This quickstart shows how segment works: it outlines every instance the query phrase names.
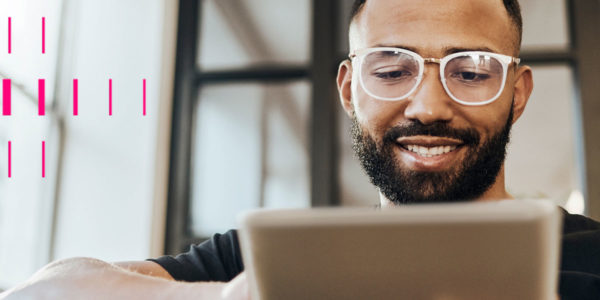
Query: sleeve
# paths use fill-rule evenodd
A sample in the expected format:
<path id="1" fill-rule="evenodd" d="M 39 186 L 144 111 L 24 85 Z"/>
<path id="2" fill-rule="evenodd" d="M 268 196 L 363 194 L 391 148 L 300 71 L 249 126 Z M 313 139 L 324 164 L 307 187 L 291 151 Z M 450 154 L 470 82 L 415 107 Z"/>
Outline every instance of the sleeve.
<path id="1" fill-rule="evenodd" d="M 562 247 L 562 255 L 559 290 L 561 296 L 561 300 L 578 299 L 576 300 L 595 299 L 600 299 L 600 230 L 590 230 L 592 227 L 587 226 L 580 226 L 581 231 L 574 231 L 563 236 Z"/>
<path id="2" fill-rule="evenodd" d="M 195 245 L 191 245 L 189 251 L 175 256 L 164 256 L 154 259 L 147 259 L 161 265 L 175 280 L 192 282 L 203 281 L 229 281 L 242 272 L 244 268 L 238 241 L 237 231 L 231 230 L 223 234 L 216 234 L 210 239 L 200 244 Z"/>
<path id="3" fill-rule="evenodd" d="M 560 281 L 559 292 L 561 300 L 586 300 L 588 299 L 593 300 L 600 299 L 600 276 L 588 273 L 572 271 L 560 271 Z"/>

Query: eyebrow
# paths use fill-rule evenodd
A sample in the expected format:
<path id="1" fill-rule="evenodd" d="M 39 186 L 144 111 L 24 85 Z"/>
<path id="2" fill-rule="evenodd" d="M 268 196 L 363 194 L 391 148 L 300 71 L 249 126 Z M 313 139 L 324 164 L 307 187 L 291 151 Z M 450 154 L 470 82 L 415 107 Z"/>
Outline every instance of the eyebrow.
<path id="1" fill-rule="evenodd" d="M 406 50 L 408 50 L 413 52 L 418 53 L 417 49 L 413 47 L 403 45 L 393 44 L 377 44 L 372 47 L 383 47 L 400 48 Z"/>
<path id="2" fill-rule="evenodd" d="M 445 47 L 441 49 L 445 56 L 446 55 L 462 52 L 471 51 L 481 51 L 486 52 L 499 53 L 499 52 L 487 47 Z M 373 47 L 388 47 L 399 48 L 411 51 L 416 53 L 420 53 L 419 52 L 417 48 L 404 45 L 395 44 L 389 45 L 391 44 L 378 44 Z"/>
<path id="3" fill-rule="evenodd" d="M 497 53 L 497 51 L 495 51 L 487 47 L 483 47 L 465 48 L 454 47 L 450 47 L 448 48 L 444 48 L 444 53 L 447 54 L 452 54 L 460 52 L 472 51 L 476 51 L 491 52 Z"/>

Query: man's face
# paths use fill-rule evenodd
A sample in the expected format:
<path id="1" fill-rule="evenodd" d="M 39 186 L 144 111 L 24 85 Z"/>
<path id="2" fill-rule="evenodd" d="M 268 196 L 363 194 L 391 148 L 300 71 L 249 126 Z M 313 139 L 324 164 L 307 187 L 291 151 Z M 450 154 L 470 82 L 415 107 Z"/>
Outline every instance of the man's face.
<path id="1" fill-rule="evenodd" d="M 356 67 L 345 61 L 340 67 L 338 82 L 342 104 L 353 121 L 354 148 L 371 180 L 388 200 L 397 203 L 453 201 L 458 200 L 504 198 L 503 163 L 511 125 L 522 113 L 532 87 L 530 68 L 524 67 L 516 70 L 514 65 L 509 66 L 506 86 L 497 100 L 482 106 L 466 106 L 453 101 L 443 88 L 439 75 L 439 64 L 426 64 L 422 81 L 415 91 L 404 99 L 396 101 L 383 101 L 370 97 L 359 83 L 357 72 L 351 71 Z M 513 56 L 517 55 L 516 42 L 517 34 L 501 1 L 461 0 L 407 0 L 387 1 L 369 0 L 351 26 L 351 51 L 371 47 L 396 47 L 410 49 L 426 58 L 441 58 L 458 49 L 471 50 L 486 49 L 491 52 Z M 423 147 L 430 152 L 424 154 Z"/>

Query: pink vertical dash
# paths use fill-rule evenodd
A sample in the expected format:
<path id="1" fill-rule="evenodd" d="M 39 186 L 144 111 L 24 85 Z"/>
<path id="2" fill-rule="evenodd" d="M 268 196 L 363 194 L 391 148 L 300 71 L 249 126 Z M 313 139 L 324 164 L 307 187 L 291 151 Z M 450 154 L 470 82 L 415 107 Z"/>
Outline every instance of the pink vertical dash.
<path id="1" fill-rule="evenodd" d="M 109 79 L 109 116 L 112 116 L 112 105 L 113 101 L 112 96 L 112 79 Z"/>
<path id="2" fill-rule="evenodd" d="M 42 141 L 42 178 L 45 178 L 46 176 L 46 170 L 45 165 L 46 163 L 45 158 L 46 154 L 45 147 L 45 141 Z"/>
<path id="3" fill-rule="evenodd" d="M 4 79 L 2 80 L 3 86 L 3 96 L 2 103 L 3 101 L 2 110 L 2 114 L 6 116 L 11 115 L 11 80 L 9 79 Z"/>
<path id="4" fill-rule="evenodd" d="M 73 79 L 73 115 L 76 116 L 78 115 L 78 79 Z"/>
<path id="5" fill-rule="evenodd" d="M 12 163 L 11 165 L 12 152 L 11 141 L 8 141 L 8 177 L 11 178 L 12 174 L 11 175 Z"/>
<path id="6" fill-rule="evenodd" d="M 146 86 L 146 79 L 143 79 L 143 116 L 146 116 L 146 110 L 147 104 L 146 106 L 147 101 Z"/>
<path id="7" fill-rule="evenodd" d="M 8 17 L 8 52 L 10 55 L 11 51 L 11 26 L 11 17 Z"/>
<path id="8" fill-rule="evenodd" d="M 39 79 L 38 82 L 38 115 L 40 116 L 44 116 L 45 114 L 45 79 Z"/>
<path id="9" fill-rule="evenodd" d="M 42 54 L 45 54 L 45 23 L 45 17 L 42 17 Z"/>

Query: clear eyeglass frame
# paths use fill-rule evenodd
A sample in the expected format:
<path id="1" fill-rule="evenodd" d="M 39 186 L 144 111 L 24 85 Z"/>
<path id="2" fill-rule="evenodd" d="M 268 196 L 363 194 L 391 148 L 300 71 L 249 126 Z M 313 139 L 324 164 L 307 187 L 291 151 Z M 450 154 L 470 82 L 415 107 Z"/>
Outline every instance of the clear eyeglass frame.
<path id="1" fill-rule="evenodd" d="M 349 54 L 349 58 L 353 64 L 356 63 L 355 69 L 358 73 L 360 84 L 363 90 L 370 96 L 379 100 L 388 101 L 396 101 L 404 99 L 411 95 L 420 85 L 424 75 L 425 63 L 437 63 L 440 67 L 440 80 L 446 92 L 455 102 L 468 106 L 479 106 L 491 103 L 497 99 L 503 91 L 506 83 L 508 69 L 511 64 L 518 66 L 520 62 L 520 58 L 510 56 L 491 52 L 481 51 L 464 51 L 451 54 L 441 58 L 425 58 L 414 52 L 403 48 L 387 47 L 376 47 L 357 50 Z M 477 102 L 464 101 L 454 96 L 447 85 L 444 73 L 447 63 L 457 57 L 466 56 L 481 55 L 492 57 L 499 61 L 503 69 L 502 80 L 499 90 L 494 96 L 489 99 Z M 408 55 L 415 59 L 418 63 L 419 71 L 414 87 L 402 96 L 390 98 L 378 96 L 374 94 L 365 86 L 362 73 L 362 69 L 364 58 L 370 54 L 379 51 L 393 52 L 402 53 Z"/>

